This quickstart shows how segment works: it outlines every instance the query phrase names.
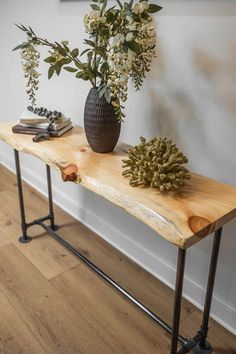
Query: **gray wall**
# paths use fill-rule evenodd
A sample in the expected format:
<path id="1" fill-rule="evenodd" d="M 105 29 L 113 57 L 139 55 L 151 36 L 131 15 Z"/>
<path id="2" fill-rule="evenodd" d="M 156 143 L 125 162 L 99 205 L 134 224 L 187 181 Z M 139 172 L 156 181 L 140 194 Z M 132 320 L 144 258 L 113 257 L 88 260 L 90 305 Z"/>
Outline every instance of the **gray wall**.
<path id="1" fill-rule="evenodd" d="M 165 9 L 156 18 L 158 33 L 158 57 L 153 64 L 153 68 L 141 91 L 137 93 L 131 88 L 126 110 L 127 116 L 122 128 L 121 139 L 130 144 L 136 143 L 140 135 L 150 137 L 156 134 L 172 137 L 189 157 L 191 169 L 224 182 L 236 185 L 236 167 L 235 160 L 236 138 L 236 1 L 197 1 L 191 0 L 177 1 L 162 1 Z M 54 40 L 69 39 L 72 45 L 81 47 L 84 35 L 82 19 L 89 6 L 88 2 L 79 2 L 63 3 L 58 0 L 0 0 L 0 9 L 1 62 L 0 69 L 0 121 L 16 120 L 27 104 L 20 62 L 18 53 L 12 53 L 11 49 L 25 37 L 13 24 L 21 22 L 26 25 L 30 25 L 42 36 Z M 73 184 L 62 185 L 60 177 L 53 174 L 55 201 L 77 218 L 83 221 L 102 236 L 170 286 L 174 284 L 174 272 L 176 261 L 176 248 L 164 241 L 149 229 L 108 202 Z M 219 262 L 212 312 L 212 317 L 236 334 L 236 290 L 235 279 L 236 261 L 235 222 L 230 222 L 225 229 Z M 46 79 L 46 65 L 41 64 L 42 77 L 38 103 L 44 106 L 63 110 L 76 123 L 83 125 L 83 109 L 89 85 L 72 77 L 69 73 L 63 72 L 59 78 L 55 78 L 50 81 Z M 212 238 L 209 237 L 190 250 L 188 254 L 184 293 L 187 298 L 201 308 L 202 307 Z M 23 176 L 39 190 L 46 193 L 43 164 L 28 156 L 22 158 Z M 11 150 L 6 145 L 0 144 L 0 161 L 10 168 L 14 168 Z"/>

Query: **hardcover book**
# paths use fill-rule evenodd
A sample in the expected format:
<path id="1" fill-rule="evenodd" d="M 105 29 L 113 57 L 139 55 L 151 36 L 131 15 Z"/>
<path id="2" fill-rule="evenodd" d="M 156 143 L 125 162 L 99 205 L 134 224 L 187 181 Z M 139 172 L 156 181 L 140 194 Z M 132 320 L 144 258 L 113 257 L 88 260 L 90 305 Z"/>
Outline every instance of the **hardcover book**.
<path id="1" fill-rule="evenodd" d="M 14 133 L 21 134 L 25 134 L 36 135 L 40 133 L 46 133 L 47 131 L 47 129 L 39 128 L 35 127 L 31 127 L 20 125 L 22 124 L 18 124 L 12 127 L 13 134 Z M 49 134 L 53 137 L 57 137 L 61 136 L 73 128 L 72 123 L 69 124 L 61 129 L 55 130 L 50 130 Z"/>

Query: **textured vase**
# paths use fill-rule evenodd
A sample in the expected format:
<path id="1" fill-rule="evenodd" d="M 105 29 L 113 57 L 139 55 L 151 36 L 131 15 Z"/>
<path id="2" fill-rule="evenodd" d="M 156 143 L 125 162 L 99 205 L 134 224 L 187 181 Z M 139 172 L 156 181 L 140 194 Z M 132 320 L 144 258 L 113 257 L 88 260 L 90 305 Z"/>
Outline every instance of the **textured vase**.
<path id="1" fill-rule="evenodd" d="M 108 103 L 104 97 L 99 98 L 98 92 L 96 88 L 92 88 L 89 93 L 86 100 L 84 114 L 84 127 L 87 140 L 89 144 L 93 151 L 100 153 L 107 153 L 113 151 L 118 141 L 120 133 L 121 125 L 116 116 L 114 109 L 112 105 Z"/>

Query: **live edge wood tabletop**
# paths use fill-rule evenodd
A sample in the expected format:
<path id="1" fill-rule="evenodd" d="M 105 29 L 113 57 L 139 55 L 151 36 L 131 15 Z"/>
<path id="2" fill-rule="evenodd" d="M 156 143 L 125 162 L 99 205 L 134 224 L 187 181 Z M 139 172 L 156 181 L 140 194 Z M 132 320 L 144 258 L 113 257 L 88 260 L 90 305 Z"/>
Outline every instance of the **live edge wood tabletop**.
<path id="1" fill-rule="evenodd" d="M 59 138 L 55 138 L 37 143 L 33 143 L 31 135 L 12 134 L 12 127 L 16 122 L 0 123 L 0 139 L 16 150 L 35 156 L 60 172 L 64 180 L 70 180 L 81 185 L 124 209 L 138 219 L 145 223 L 165 239 L 183 249 L 188 248 L 221 227 L 236 216 L 236 188 L 194 173 L 190 174 L 192 177 L 178 193 L 162 193 L 155 189 L 144 187 L 130 187 L 129 179 L 122 176 L 122 159 L 126 158 L 125 145 L 119 145 L 113 153 L 105 154 L 98 154 L 93 152 L 88 145 L 82 128 L 77 126 L 65 135 Z"/>

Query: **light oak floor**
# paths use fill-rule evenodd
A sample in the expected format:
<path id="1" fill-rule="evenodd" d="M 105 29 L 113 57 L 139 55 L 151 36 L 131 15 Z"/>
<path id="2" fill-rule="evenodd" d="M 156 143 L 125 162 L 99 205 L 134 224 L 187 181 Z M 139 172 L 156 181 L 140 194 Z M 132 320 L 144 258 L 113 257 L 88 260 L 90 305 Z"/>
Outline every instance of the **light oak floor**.
<path id="1" fill-rule="evenodd" d="M 53 240 L 37 226 L 30 229 L 30 234 L 35 238 L 31 243 L 24 245 L 17 242 L 20 230 L 18 200 L 15 176 L 0 164 L 0 353 L 15 354 L 25 353 L 30 354 L 54 354 L 59 353 L 78 354 L 169 354 L 169 335 L 155 324 L 138 309 L 92 272 L 76 258 Z M 131 292 L 165 320 L 170 322 L 173 292 L 159 281 L 131 261 L 58 207 L 55 207 L 55 213 L 60 225 L 60 233 L 84 254 Z M 209 340 L 214 346 L 214 354 L 236 354 L 236 338 L 212 320 L 210 326 Z M 47 214 L 47 203 L 45 198 L 31 187 L 24 183 L 27 218 L 31 220 Z M 198 330 L 201 319 L 201 312 L 184 299 L 182 311 L 181 333 L 186 336 L 191 336 Z"/>

